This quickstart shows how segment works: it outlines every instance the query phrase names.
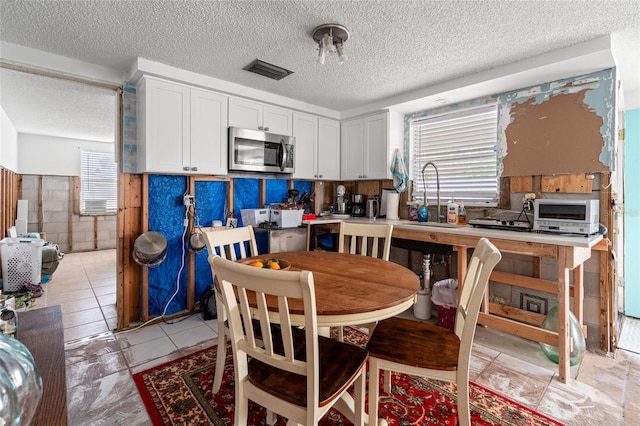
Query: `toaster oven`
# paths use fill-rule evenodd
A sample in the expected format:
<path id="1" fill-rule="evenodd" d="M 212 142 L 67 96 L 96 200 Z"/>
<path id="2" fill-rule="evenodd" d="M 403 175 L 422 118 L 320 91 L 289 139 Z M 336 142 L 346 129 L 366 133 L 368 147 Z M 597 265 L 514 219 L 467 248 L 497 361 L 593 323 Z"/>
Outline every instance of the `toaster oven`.
<path id="1" fill-rule="evenodd" d="M 599 230 L 599 200 L 570 200 L 548 199 L 536 199 L 534 202 L 534 220 L 533 229 L 537 231 L 559 233 L 569 233 L 587 235 L 596 234 Z"/>

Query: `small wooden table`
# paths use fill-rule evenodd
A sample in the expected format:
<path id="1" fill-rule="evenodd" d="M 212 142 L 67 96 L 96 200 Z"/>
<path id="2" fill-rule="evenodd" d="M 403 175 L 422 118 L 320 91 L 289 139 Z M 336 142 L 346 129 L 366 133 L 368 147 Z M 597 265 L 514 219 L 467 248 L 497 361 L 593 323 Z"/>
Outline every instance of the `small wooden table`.
<path id="1" fill-rule="evenodd" d="M 18 312 L 17 316 L 18 320 L 17 338 L 28 348 L 42 377 L 43 389 L 42 397 L 38 411 L 32 421 L 32 425 L 48 425 L 63 426 L 67 424 L 66 376 L 62 311 L 60 305 Z"/>
<path id="2" fill-rule="evenodd" d="M 419 279 L 417 275 L 405 267 L 392 262 L 366 256 L 332 252 L 315 252 L 304 251 L 296 252 L 271 253 L 266 257 L 286 260 L 291 263 L 291 270 L 307 270 L 313 272 L 315 291 L 318 327 L 370 324 L 399 314 L 412 306 L 419 286 Z M 294 314 L 298 311 L 302 314 L 302 302 L 293 299 L 289 305 Z M 265 258 L 265 254 L 245 259 L 245 262 L 255 258 Z M 300 323 L 305 324 L 301 317 Z"/>

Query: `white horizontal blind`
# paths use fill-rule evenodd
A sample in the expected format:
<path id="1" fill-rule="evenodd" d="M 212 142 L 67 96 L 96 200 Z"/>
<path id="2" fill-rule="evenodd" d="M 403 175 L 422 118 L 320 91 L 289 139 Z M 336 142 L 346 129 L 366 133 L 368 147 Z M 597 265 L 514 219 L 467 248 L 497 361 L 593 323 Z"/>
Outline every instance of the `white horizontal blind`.
<path id="1" fill-rule="evenodd" d="M 81 214 L 90 215 L 105 215 L 117 213 L 117 164 L 112 153 L 105 153 L 81 151 L 81 175 L 80 208 Z"/>
<path id="2" fill-rule="evenodd" d="M 422 175 L 422 168 L 428 162 L 432 162 L 437 166 L 440 183 L 440 194 L 441 204 L 451 200 L 462 201 L 470 205 L 485 204 L 496 205 L 499 193 L 497 170 L 497 106 L 493 104 L 414 120 L 411 124 L 411 131 L 413 150 L 412 175 L 414 179 L 414 189 L 413 196 L 417 199 L 424 199 L 425 184 Z M 436 203 L 437 186 L 435 169 L 429 165 L 425 170 L 424 178 L 426 182 L 427 199 L 429 204 Z"/>

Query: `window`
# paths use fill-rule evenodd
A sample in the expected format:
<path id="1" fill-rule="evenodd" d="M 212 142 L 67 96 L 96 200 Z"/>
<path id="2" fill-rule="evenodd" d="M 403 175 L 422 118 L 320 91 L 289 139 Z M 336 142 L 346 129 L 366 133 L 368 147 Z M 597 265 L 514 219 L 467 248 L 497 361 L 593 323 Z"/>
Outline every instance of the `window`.
<path id="1" fill-rule="evenodd" d="M 117 164 L 112 153 L 104 153 L 81 151 L 80 202 L 80 213 L 86 215 L 108 215 L 117 213 Z"/>
<path id="2" fill-rule="evenodd" d="M 426 167 L 423 182 L 422 169 L 427 162 L 432 162 L 437 166 L 440 183 L 440 194 L 441 204 L 451 200 L 461 201 L 469 205 L 497 205 L 499 194 L 497 168 L 497 106 L 493 104 L 433 116 L 414 119 L 411 123 L 411 133 L 413 153 L 412 174 L 414 181 L 413 196 L 417 199 L 424 199 L 425 188 L 429 204 L 436 204 L 437 185 L 435 170 L 430 166 Z"/>

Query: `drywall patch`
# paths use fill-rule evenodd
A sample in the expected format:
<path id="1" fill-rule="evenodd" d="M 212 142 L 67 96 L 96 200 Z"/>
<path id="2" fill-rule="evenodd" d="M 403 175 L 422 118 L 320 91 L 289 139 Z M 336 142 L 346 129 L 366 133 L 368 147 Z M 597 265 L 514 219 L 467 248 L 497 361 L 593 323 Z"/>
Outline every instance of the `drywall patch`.
<path id="1" fill-rule="evenodd" d="M 613 155 L 614 101 L 614 70 L 610 69 L 585 76 L 545 84 L 499 95 L 499 138 L 498 155 L 502 176 L 517 176 L 607 171 L 611 169 Z"/>

